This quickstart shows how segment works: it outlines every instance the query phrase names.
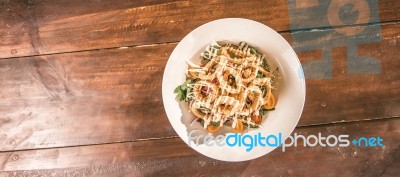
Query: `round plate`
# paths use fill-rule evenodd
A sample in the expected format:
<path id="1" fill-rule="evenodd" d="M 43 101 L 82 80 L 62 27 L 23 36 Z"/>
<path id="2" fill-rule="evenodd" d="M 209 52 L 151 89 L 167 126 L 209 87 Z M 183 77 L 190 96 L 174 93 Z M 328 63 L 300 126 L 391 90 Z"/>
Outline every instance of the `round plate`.
<path id="1" fill-rule="evenodd" d="M 205 24 L 192 31 L 181 40 L 172 53 L 167 63 L 164 73 L 162 85 L 162 93 L 164 106 L 169 120 L 171 124 L 181 139 L 198 152 L 211 158 L 226 161 L 244 161 L 254 159 L 270 152 L 277 147 L 267 146 L 257 146 L 247 153 L 245 146 L 237 146 L 231 147 L 226 144 L 223 146 L 201 144 L 197 145 L 194 141 L 189 141 L 188 134 L 191 130 L 200 130 L 191 136 L 205 135 L 209 134 L 203 129 L 199 123 L 190 124 L 193 117 L 188 110 L 188 106 L 186 102 L 178 102 L 175 98 L 174 89 L 185 81 L 185 71 L 188 66 L 185 60 L 190 60 L 195 63 L 199 63 L 200 59 L 200 54 L 213 41 L 227 41 L 237 44 L 241 41 L 245 41 L 266 55 L 269 63 L 272 68 L 278 67 L 279 71 L 280 77 L 277 81 L 277 89 L 275 93 L 277 100 L 276 110 L 269 112 L 264 118 L 262 124 L 262 128 L 254 129 L 250 129 L 246 134 L 253 136 L 259 133 L 263 136 L 282 134 L 282 143 L 287 138 L 294 129 L 300 118 L 304 106 L 305 98 L 305 82 L 300 62 L 296 54 L 289 44 L 276 32 L 270 28 L 258 22 L 246 19 L 234 18 L 228 18 L 213 21 Z M 229 128 L 225 128 L 216 134 L 210 134 L 215 137 L 219 134 L 225 135 L 230 135 Z"/>

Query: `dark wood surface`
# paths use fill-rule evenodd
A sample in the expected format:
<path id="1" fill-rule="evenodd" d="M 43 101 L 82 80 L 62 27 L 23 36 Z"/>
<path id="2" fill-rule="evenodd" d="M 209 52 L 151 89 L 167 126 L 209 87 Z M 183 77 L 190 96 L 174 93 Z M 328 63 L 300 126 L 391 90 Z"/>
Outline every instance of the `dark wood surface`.
<path id="1" fill-rule="evenodd" d="M 116 3 L 111 1 L 88 0 L 84 1 L 79 0 L 63 1 L 43 0 L 39 1 L 31 0 L 24 1 L 20 0 L 9 1 L 3 0 L 0 4 L 0 10 L 2 17 L 0 33 L 1 45 L 0 54 L 1 58 L 57 53 L 107 48 L 177 42 L 195 28 L 207 22 L 221 18 L 236 17 L 252 19 L 263 23 L 278 31 L 289 31 L 289 22 L 287 0 L 267 1 L 213 1 L 206 5 L 201 1 L 139 1 L 120 0 Z M 400 14 L 396 12 L 400 7 L 396 0 L 379 1 L 380 22 L 394 22 L 400 19 Z M 302 20 L 302 16 L 293 16 L 294 20 Z M 311 3 L 316 0 L 304 0 L 305 4 Z M 318 25 L 313 28 L 327 27 Z"/>
<path id="2" fill-rule="evenodd" d="M 314 134 L 318 132 L 359 136 L 380 136 L 387 140 L 383 148 L 307 148 L 303 147 L 291 148 L 285 154 L 278 149 L 263 157 L 248 162 L 230 163 L 213 160 L 201 155 L 185 145 L 172 128 L 164 111 L 161 94 L 161 82 L 164 68 L 170 54 L 178 42 L 188 33 L 200 25 L 219 18 L 232 17 L 249 18 L 263 23 L 278 31 L 292 45 L 291 33 L 316 33 L 333 30 L 322 25 L 313 26 L 309 29 L 290 29 L 287 1 L 213 1 L 208 4 L 195 1 L 53 1 L 20 1 L 0 1 L 0 110 L 0 171 L 5 171 L 0 175 L 19 176 L 149 176 L 158 175 L 181 176 L 218 176 L 222 174 L 229 176 L 400 176 L 400 71 L 400 47 L 396 44 L 400 43 L 400 3 L 393 0 L 379 1 L 379 20 L 368 24 L 356 24 L 349 26 L 335 26 L 341 28 L 370 27 L 377 24 L 381 26 L 382 41 L 358 45 L 358 54 L 373 56 L 381 62 L 382 70 L 381 74 L 361 74 L 351 75 L 346 72 L 346 47 L 333 47 L 333 79 L 307 79 L 307 96 L 303 113 L 295 132 Z M 302 63 L 322 57 L 321 50 L 297 53 Z M 314 45 L 323 45 L 326 38 L 318 38 L 308 42 Z M 356 40 L 372 36 L 355 36 L 347 40 Z M 302 20 L 303 16 L 295 16 L 293 20 Z M 308 0 L 303 5 L 315 2 Z"/>
<path id="3" fill-rule="evenodd" d="M 289 147 L 284 153 L 278 148 L 271 153 L 252 161 L 231 163 L 213 160 L 198 153 L 191 149 L 180 138 L 168 138 L 153 140 L 143 140 L 136 142 L 131 142 L 62 148 L 56 148 L 40 150 L 30 150 L 4 153 L 0 154 L 0 160 L 4 162 L 2 168 L 8 171 L 18 171 L 9 174 L 19 175 L 28 173 L 32 174 L 43 175 L 54 173 L 61 176 L 73 174 L 109 176 L 167 175 L 172 176 L 219 176 L 223 174 L 227 176 L 286 176 L 290 175 L 297 176 L 361 176 L 398 175 L 398 161 L 400 157 L 400 136 L 398 136 L 400 129 L 400 119 L 395 119 L 328 125 L 297 128 L 295 132 L 301 134 L 316 134 L 320 133 L 324 135 L 337 133 L 349 135 L 353 137 L 381 135 L 383 139 L 387 140 L 384 147 L 371 148 L 369 147 L 325 148 L 318 146 L 313 148 L 307 147 Z"/>

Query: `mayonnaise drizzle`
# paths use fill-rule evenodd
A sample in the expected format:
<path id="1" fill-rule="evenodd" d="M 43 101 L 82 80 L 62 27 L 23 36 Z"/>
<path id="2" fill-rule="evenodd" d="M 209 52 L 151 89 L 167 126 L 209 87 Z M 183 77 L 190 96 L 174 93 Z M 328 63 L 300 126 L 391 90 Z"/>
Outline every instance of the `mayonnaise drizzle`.
<path id="1" fill-rule="evenodd" d="M 257 85 L 271 85 L 271 78 L 266 76 L 262 78 L 255 78 L 255 77 L 259 71 L 259 67 L 265 56 L 264 55 L 258 56 L 251 54 L 249 45 L 245 43 L 240 43 L 238 49 L 231 48 L 231 45 L 217 49 L 209 46 L 206 49 L 211 59 L 206 67 L 199 66 L 190 61 L 186 61 L 191 67 L 186 72 L 197 73 L 201 81 L 188 85 L 193 91 L 186 96 L 191 100 L 189 106 L 199 110 L 205 114 L 204 118 L 204 129 L 212 122 L 220 122 L 219 125 L 222 126 L 225 121 L 229 118 L 233 119 L 232 127 L 235 128 L 238 121 L 240 119 L 250 125 L 257 125 L 251 121 L 251 115 L 255 115 L 258 116 L 262 105 L 264 104 L 261 91 Z M 235 78 L 236 88 L 230 85 L 229 86 L 223 75 L 227 72 Z M 254 103 L 253 108 L 249 108 L 246 103 L 249 96 L 256 97 L 252 99 Z M 244 78 L 243 73 L 246 68 L 251 68 L 252 73 L 248 78 Z M 235 58 L 231 58 L 227 51 L 237 55 Z M 217 65 L 213 74 L 210 71 L 214 64 Z M 247 79 L 246 84 L 241 81 L 242 79 Z M 218 45 L 216 42 L 211 45 Z M 218 80 L 218 84 L 213 83 Z M 203 93 L 205 89 L 207 93 Z"/>

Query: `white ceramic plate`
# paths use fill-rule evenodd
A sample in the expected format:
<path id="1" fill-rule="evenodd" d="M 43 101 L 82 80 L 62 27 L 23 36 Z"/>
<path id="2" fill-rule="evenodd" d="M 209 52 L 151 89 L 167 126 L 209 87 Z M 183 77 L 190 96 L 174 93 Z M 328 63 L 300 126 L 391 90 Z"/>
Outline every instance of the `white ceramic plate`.
<path id="1" fill-rule="evenodd" d="M 263 128 L 251 129 L 245 134 L 254 135 L 260 132 L 264 136 L 281 133 L 284 141 L 294 129 L 298 122 L 302 112 L 305 100 L 305 83 L 301 66 L 297 56 L 289 44 L 276 32 L 270 28 L 258 22 L 246 19 L 234 18 L 229 18 L 212 21 L 197 28 L 184 37 L 174 50 L 171 55 L 167 63 L 164 73 L 162 85 L 162 93 L 164 106 L 169 120 L 174 129 L 184 142 L 189 144 L 188 137 L 188 131 L 196 129 L 201 130 L 195 134 L 207 135 L 208 134 L 198 123 L 191 126 L 190 123 L 193 117 L 188 111 L 187 103 L 183 102 L 179 103 L 175 98 L 174 89 L 185 81 L 185 71 L 188 66 L 186 62 L 188 59 L 198 64 L 200 60 L 199 56 L 212 41 L 229 41 L 237 45 L 241 41 L 245 41 L 267 55 L 268 61 L 272 66 L 279 67 L 279 72 L 281 77 L 278 81 L 278 89 L 276 92 L 277 103 L 275 111 L 269 111 L 263 120 L 262 124 Z M 253 148 L 250 152 L 246 152 L 246 147 L 229 147 L 228 145 L 222 146 L 206 146 L 205 144 L 197 145 L 191 142 L 191 147 L 202 154 L 215 159 L 226 161 L 244 161 L 254 159 L 270 152 L 276 148 L 268 146 L 264 147 L 260 146 Z M 221 130 L 218 134 L 229 135 L 227 130 Z"/>

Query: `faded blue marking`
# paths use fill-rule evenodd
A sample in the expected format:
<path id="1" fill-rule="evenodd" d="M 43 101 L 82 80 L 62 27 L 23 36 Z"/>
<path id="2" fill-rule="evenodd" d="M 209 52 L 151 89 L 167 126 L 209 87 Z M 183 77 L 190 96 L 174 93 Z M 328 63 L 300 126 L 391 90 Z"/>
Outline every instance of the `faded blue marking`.
<path id="1" fill-rule="evenodd" d="M 348 46 L 347 51 L 347 70 L 348 74 L 380 74 L 381 72 L 381 62 L 376 59 L 372 57 L 368 56 L 359 56 L 358 54 L 358 50 L 357 46 Z"/>
<path id="2" fill-rule="evenodd" d="M 307 6 L 301 7 L 296 7 L 296 0 L 288 0 L 289 17 L 290 23 L 291 36 L 293 40 L 292 47 L 298 52 L 322 49 L 322 58 L 307 62 L 302 62 L 305 78 L 320 79 L 332 79 L 332 48 L 343 46 L 347 46 L 347 74 L 381 74 L 381 66 L 380 61 L 373 57 L 369 56 L 359 56 L 357 49 L 359 44 L 373 43 L 381 41 L 381 30 L 378 0 L 362 0 L 358 1 L 342 0 L 343 3 L 338 5 L 338 9 L 334 8 L 333 12 L 337 12 L 337 14 L 331 14 L 331 17 L 328 17 L 328 11 L 332 9 L 331 3 L 336 3 L 340 2 L 336 0 L 331 1 L 321 0 L 311 3 L 316 0 L 299 0 L 310 2 Z M 368 12 L 356 10 L 364 3 L 368 4 L 369 12 L 369 17 L 368 26 L 361 26 L 361 30 L 356 33 L 347 36 L 339 31 L 344 29 L 336 29 L 330 25 L 330 21 L 332 17 L 339 19 L 340 25 L 352 25 L 356 23 L 360 16 L 366 16 Z M 321 28 L 309 30 L 320 26 Z"/>
<path id="3" fill-rule="evenodd" d="M 303 70 L 304 68 L 304 73 L 307 79 L 316 79 L 320 78 L 331 79 L 332 77 L 332 52 L 331 48 L 322 48 L 322 60 L 305 62 L 302 64 Z"/>

